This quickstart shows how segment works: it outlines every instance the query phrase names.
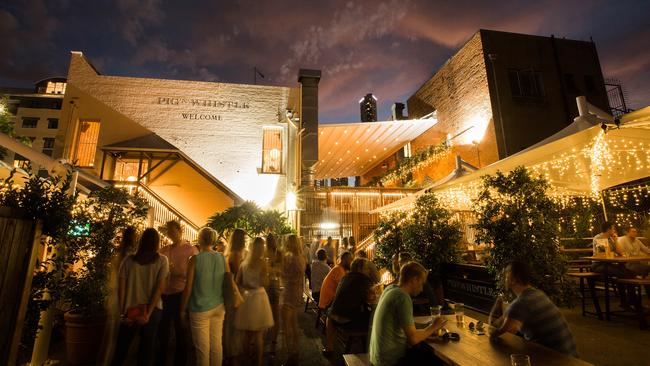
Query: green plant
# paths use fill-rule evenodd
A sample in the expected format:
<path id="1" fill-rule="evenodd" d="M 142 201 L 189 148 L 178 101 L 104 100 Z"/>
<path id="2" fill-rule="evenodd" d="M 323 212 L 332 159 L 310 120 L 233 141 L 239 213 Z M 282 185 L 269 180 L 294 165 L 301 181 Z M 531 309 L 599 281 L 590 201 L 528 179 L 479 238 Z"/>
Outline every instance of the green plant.
<path id="1" fill-rule="evenodd" d="M 22 185 L 14 184 L 14 171 L 0 185 L 0 206 L 23 209 L 29 218 L 42 221 L 42 235 L 48 238 L 48 245 L 56 250 L 64 245 L 68 238 L 68 233 L 71 227 L 73 209 L 75 198 L 68 193 L 71 181 L 70 176 L 64 178 L 52 177 L 45 179 L 33 175 Z M 38 327 L 40 312 L 46 309 L 61 298 L 61 278 L 68 268 L 63 255 L 59 255 L 42 262 L 37 260 L 37 267 L 32 282 L 32 287 L 25 318 L 21 341 L 22 347 L 27 350 L 32 346 Z"/>
<path id="2" fill-rule="evenodd" d="M 567 266 L 565 259 L 560 253 L 559 242 L 559 207 L 546 193 L 550 186 L 543 177 L 534 177 L 523 167 L 518 167 L 507 174 L 500 172 L 483 178 L 483 186 L 475 202 L 477 214 L 477 222 L 474 226 L 477 230 L 477 242 L 490 244 L 487 270 L 497 278 L 497 284 L 503 291 L 503 284 L 501 280 L 501 273 L 509 261 L 518 260 L 529 264 L 532 272 L 532 284 L 544 291 L 558 303 L 571 304 L 572 288 L 566 278 Z"/>
<path id="3" fill-rule="evenodd" d="M 239 228 L 244 229 L 250 236 L 261 235 L 272 232 L 280 235 L 294 233 L 294 230 L 288 225 L 286 217 L 280 212 L 276 210 L 263 210 L 251 201 L 247 201 L 239 206 L 234 206 L 212 216 L 208 220 L 207 225 L 216 230 L 221 239 L 227 238 L 234 229 Z"/>
<path id="4" fill-rule="evenodd" d="M 415 185 L 412 181 L 412 173 L 417 170 L 428 166 L 437 161 L 449 152 L 449 147 L 445 140 L 443 143 L 427 146 L 416 151 L 411 157 L 400 160 L 395 167 L 389 170 L 383 175 L 377 178 L 375 182 L 380 182 L 384 185 L 387 185 L 393 182 L 401 181 L 401 183 L 408 185 Z"/>
<path id="5" fill-rule="evenodd" d="M 65 277 L 64 284 L 63 297 L 69 310 L 85 316 L 101 313 L 104 309 L 105 301 L 108 294 L 108 281 L 110 273 L 110 265 L 114 249 L 113 242 L 118 233 L 124 230 L 128 226 L 140 224 L 146 219 L 147 209 L 146 203 L 140 196 L 133 196 L 123 189 L 111 187 L 94 191 L 85 199 L 79 202 L 74 210 L 73 223 L 76 227 L 72 228 L 71 237 L 66 246 L 65 251 L 69 257 L 65 260 L 71 263 L 76 263 L 78 268 Z"/>
<path id="6" fill-rule="evenodd" d="M 460 223 L 452 219 L 452 213 L 441 205 L 439 201 L 433 193 L 426 193 L 417 198 L 409 219 L 402 229 L 402 234 L 404 249 L 411 254 L 413 258 L 427 268 L 433 277 L 439 277 L 442 263 L 452 263 L 456 261 L 456 244 L 460 241 L 462 234 Z"/>
<path id="7" fill-rule="evenodd" d="M 380 219 L 373 233 L 374 241 L 376 244 L 376 249 L 374 257 L 374 261 L 378 266 L 392 270 L 392 257 L 403 249 L 402 236 L 402 231 L 404 224 L 407 219 L 407 214 L 402 211 L 396 211 L 385 215 Z"/>
<path id="8" fill-rule="evenodd" d="M 50 256 L 44 261 L 38 261 L 33 280 L 21 341 L 23 349 L 29 349 L 33 344 L 38 327 L 40 312 L 45 310 L 53 304 L 61 302 L 64 307 L 87 315 L 103 310 L 106 293 L 110 262 L 113 252 L 112 242 L 116 233 L 129 225 L 133 225 L 146 216 L 146 207 L 142 198 L 130 196 L 125 190 L 110 187 L 94 192 L 84 200 L 79 200 L 77 195 L 70 195 L 71 176 L 62 178 L 49 176 L 45 179 L 32 174 L 24 184 L 15 184 L 13 171 L 0 185 L 0 205 L 24 210 L 29 218 L 42 221 L 42 235 L 55 254 Z M 78 235 L 81 225 L 86 235 Z"/>

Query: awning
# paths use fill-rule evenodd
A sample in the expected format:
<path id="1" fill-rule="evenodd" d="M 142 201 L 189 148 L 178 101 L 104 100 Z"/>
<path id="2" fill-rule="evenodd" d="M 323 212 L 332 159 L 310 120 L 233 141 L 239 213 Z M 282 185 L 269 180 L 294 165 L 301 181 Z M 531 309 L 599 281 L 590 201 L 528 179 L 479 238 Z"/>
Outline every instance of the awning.
<path id="1" fill-rule="evenodd" d="M 345 177 L 362 175 L 400 149 L 406 144 L 420 135 L 437 123 L 437 119 L 433 118 L 426 119 L 389 121 L 385 122 L 372 122 L 350 123 L 319 125 L 319 160 L 315 167 L 316 171 L 316 179 Z"/>

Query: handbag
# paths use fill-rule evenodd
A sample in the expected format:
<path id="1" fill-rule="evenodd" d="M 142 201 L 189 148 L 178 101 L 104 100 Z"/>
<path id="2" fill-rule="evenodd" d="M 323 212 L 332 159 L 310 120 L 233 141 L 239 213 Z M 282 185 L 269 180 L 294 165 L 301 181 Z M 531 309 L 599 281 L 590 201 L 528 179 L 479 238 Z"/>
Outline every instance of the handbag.
<path id="1" fill-rule="evenodd" d="M 238 308 L 244 301 L 244 300 L 236 284 L 232 272 L 228 271 L 224 273 L 223 287 L 223 291 L 224 303 L 226 307 L 231 308 Z M 225 263 L 225 258 L 222 256 L 224 259 L 224 268 L 226 268 Z"/>
<path id="2" fill-rule="evenodd" d="M 128 308 L 126 311 L 126 318 L 132 321 L 139 321 L 144 320 L 145 315 L 147 312 L 148 304 L 140 304 Z"/>

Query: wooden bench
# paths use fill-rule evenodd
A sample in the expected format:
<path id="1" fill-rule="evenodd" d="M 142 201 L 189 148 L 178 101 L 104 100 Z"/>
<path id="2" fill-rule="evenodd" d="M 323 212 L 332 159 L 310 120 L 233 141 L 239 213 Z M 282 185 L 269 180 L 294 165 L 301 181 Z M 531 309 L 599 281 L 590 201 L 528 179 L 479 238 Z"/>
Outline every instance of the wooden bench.
<path id="1" fill-rule="evenodd" d="M 343 356 L 346 366 L 370 366 L 371 364 L 369 358 L 369 354 L 367 353 L 363 353 L 361 354 L 344 354 Z"/>
<path id="2" fill-rule="evenodd" d="M 591 261 L 579 259 L 574 259 L 576 260 L 569 260 L 567 261 L 569 268 L 569 270 L 577 270 L 580 272 L 589 271 L 589 270 L 591 266 Z"/>
<path id="3" fill-rule="evenodd" d="M 635 308 L 639 322 L 640 329 L 644 329 L 647 328 L 647 323 L 645 319 L 647 314 L 642 305 L 643 289 L 641 288 L 645 287 L 648 296 L 650 297 L 650 278 L 643 279 L 618 279 L 618 283 L 626 285 L 628 287 L 628 291 L 634 295 Z"/>
<path id="4" fill-rule="evenodd" d="M 568 276 L 579 279 L 579 286 L 581 298 L 582 312 L 583 317 L 588 314 L 592 315 L 596 315 L 598 319 L 603 320 L 603 316 L 598 299 L 596 292 L 595 283 L 596 280 L 602 278 L 601 274 L 593 272 L 569 272 Z M 586 280 L 590 293 L 594 307 L 596 312 L 591 312 L 586 310 L 585 291 L 585 280 Z"/>
<path id="5" fill-rule="evenodd" d="M 355 342 L 360 344 L 363 352 L 367 351 L 367 347 L 369 332 L 368 330 L 359 331 L 347 330 L 336 327 L 337 337 L 338 341 L 343 345 L 343 352 L 344 354 L 348 353 L 352 351 L 352 346 Z"/>

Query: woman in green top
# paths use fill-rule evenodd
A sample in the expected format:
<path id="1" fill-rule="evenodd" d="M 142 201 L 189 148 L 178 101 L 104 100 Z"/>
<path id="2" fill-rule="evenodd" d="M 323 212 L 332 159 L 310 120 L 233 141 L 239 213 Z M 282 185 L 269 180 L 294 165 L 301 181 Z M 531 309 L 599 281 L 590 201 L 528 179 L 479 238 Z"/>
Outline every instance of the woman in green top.
<path id="1" fill-rule="evenodd" d="M 196 350 L 197 365 L 221 365 L 223 356 L 222 341 L 223 324 L 225 312 L 223 293 L 223 282 L 225 273 L 228 269 L 225 259 L 221 253 L 216 252 L 213 248 L 216 242 L 217 234 L 212 228 L 204 227 L 198 232 L 199 253 L 191 257 L 188 265 L 187 282 L 182 299 L 181 310 L 181 318 L 185 319 L 186 314 L 185 310 L 189 308 L 190 326 L 193 340 Z"/>

